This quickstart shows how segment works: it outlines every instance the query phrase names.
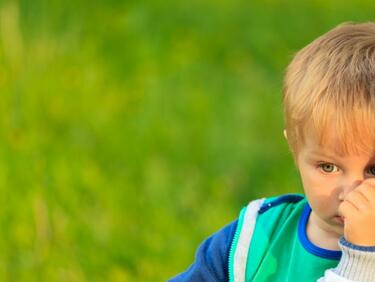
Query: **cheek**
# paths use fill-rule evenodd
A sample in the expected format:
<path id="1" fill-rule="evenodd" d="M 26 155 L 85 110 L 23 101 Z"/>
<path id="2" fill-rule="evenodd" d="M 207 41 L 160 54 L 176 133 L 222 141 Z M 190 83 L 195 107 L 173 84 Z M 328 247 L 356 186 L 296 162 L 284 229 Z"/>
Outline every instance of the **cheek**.
<path id="1" fill-rule="evenodd" d="M 337 192 L 337 184 L 335 178 L 325 175 L 323 175 L 317 171 L 309 170 L 307 171 L 301 172 L 301 176 L 304 190 L 308 200 L 313 209 L 319 212 L 320 211 L 322 212 L 330 210 L 338 197 Z"/>
<path id="2" fill-rule="evenodd" d="M 335 190 L 336 185 L 336 181 L 334 177 L 326 175 L 323 175 L 316 170 L 312 169 L 304 171 L 305 172 L 301 173 L 301 177 L 304 189 L 306 194 L 315 195 L 319 195 L 326 196 L 331 195 L 333 190 Z"/>
<path id="3" fill-rule="evenodd" d="M 305 193 L 308 195 L 312 195 L 324 190 L 320 187 L 322 186 L 322 181 L 318 178 L 320 177 L 316 176 L 314 172 L 310 171 L 305 171 L 301 172 L 301 179 Z"/>
<path id="4" fill-rule="evenodd" d="M 334 181 L 327 181 L 327 179 L 322 180 L 322 178 L 317 177 L 315 178 L 308 178 L 304 179 L 304 188 L 306 196 L 311 207 L 320 217 L 324 218 L 332 215 L 336 211 L 337 207 L 338 191 L 335 187 L 336 187 Z"/>

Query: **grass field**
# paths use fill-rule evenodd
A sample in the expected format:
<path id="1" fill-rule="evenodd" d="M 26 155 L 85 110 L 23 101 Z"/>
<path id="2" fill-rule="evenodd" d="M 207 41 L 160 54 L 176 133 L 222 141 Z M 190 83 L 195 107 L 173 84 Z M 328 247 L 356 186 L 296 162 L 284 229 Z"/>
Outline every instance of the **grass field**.
<path id="1" fill-rule="evenodd" d="M 186 268 L 192 262 L 196 246 L 208 235 L 236 218 L 242 206 L 254 198 L 292 192 L 302 192 L 297 173 L 282 134 L 283 126 L 281 95 L 283 71 L 295 52 L 321 34 L 343 21 L 367 21 L 375 18 L 375 5 L 373 1 L 226 1 L 220 0 L 182 1 L 61 1 L 0 1 L 0 4 L 0 247 L 0 281 L 163 281 Z"/>

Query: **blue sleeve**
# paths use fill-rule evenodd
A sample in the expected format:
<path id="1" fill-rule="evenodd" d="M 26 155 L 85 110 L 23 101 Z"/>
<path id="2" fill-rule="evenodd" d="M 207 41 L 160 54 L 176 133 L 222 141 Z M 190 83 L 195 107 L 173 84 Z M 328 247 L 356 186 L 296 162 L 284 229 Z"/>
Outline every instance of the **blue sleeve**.
<path id="1" fill-rule="evenodd" d="M 199 247 L 196 253 L 194 262 L 186 271 L 167 281 L 174 282 L 187 281 L 191 282 L 206 281 L 228 281 L 228 261 L 231 244 L 237 227 L 237 219 L 223 228 L 204 241 Z"/>

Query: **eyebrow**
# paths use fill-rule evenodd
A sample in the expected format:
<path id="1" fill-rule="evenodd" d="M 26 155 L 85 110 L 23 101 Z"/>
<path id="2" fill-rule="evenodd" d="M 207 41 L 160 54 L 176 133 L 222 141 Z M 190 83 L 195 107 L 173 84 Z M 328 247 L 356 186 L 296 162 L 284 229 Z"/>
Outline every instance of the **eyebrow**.
<path id="1" fill-rule="evenodd" d="M 337 156 L 340 157 L 337 153 L 337 155 L 330 154 L 323 152 L 315 151 L 311 151 L 310 154 L 318 156 L 326 157 L 331 158 L 337 158 Z"/>
<path id="2" fill-rule="evenodd" d="M 315 151 L 311 151 L 310 154 L 311 154 L 310 157 L 315 158 L 319 157 L 331 160 L 335 162 L 339 162 L 340 163 L 345 156 L 341 156 L 338 154 L 332 154 L 324 152 Z"/>
<path id="3" fill-rule="evenodd" d="M 315 151 L 311 151 L 310 154 L 311 154 L 318 157 L 323 157 L 339 161 L 343 156 L 338 155 L 340 154 L 331 154 L 323 152 Z M 369 163 L 374 162 L 375 162 L 375 152 L 369 159 Z"/>

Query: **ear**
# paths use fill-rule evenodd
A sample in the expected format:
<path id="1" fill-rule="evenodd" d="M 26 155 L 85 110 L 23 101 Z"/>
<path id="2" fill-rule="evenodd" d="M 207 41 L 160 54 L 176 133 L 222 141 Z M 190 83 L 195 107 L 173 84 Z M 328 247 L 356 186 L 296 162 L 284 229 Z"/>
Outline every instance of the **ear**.
<path id="1" fill-rule="evenodd" d="M 283 134 L 285 138 L 286 140 L 287 138 L 287 134 L 286 129 L 283 130 Z"/>

